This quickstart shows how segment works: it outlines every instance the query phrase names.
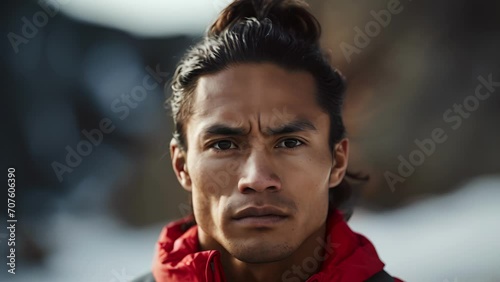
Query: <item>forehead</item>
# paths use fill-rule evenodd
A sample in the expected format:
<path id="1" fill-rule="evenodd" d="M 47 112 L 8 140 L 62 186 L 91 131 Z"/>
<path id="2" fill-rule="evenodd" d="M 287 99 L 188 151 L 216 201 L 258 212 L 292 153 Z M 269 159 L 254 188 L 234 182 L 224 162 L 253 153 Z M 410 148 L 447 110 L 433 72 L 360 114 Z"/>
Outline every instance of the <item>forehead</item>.
<path id="1" fill-rule="evenodd" d="M 313 76 L 305 71 L 290 71 L 273 64 L 243 64 L 233 66 L 217 73 L 200 77 L 197 86 L 193 105 L 193 120 L 212 118 L 220 118 L 235 122 L 239 118 L 258 115 L 265 120 L 285 112 L 292 112 L 297 115 L 317 115 L 322 111 L 316 101 L 316 86 Z"/>

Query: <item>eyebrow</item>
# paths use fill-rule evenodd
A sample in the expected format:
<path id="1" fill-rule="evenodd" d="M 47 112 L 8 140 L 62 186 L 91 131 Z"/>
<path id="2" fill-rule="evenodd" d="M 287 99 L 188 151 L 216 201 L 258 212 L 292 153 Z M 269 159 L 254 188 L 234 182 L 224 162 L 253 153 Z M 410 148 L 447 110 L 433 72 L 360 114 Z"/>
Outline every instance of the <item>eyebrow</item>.
<path id="1" fill-rule="evenodd" d="M 316 127 L 314 126 L 312 122 L 306 119 L 297 119 L 279 126 L 275 128 L 268 128 L 264 131 L 268 135 L 278 135 L 298 132 L 305 131 L 317 131 Z"/>
<path id="2" fill-rule="evenodd" d="M 314 126 L 312 122 L 306 119 L 298 119 L 273 128 L 266 128 L 264 131 L 265 134 L 271 136 L 292 133 L 304 131 L 317 131 L 316 127 Z M 204 137 L 215 135 L 236 136 L 242 136 L 248 133 L 244 128 L 237 127 L 233 127 L 223 124 L 213 124 L 205 129 L 202 135 Z"/>
<path id="3" fill-rule="evenodd" d="M 221 124 L 215 124 L 208 127 L 204 130 L 203 136 L 218 135 L 240 136 L 244 135 L 245 134 L 245 130 L 243 128 L 233 127 L 227 125 Z"/>

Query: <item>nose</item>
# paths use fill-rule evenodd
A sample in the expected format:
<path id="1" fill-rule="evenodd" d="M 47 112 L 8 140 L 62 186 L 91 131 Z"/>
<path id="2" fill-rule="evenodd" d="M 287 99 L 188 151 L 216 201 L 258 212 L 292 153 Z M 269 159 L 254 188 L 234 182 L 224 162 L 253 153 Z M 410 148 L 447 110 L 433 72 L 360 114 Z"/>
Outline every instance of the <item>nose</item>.
<path id="1" fill-rule="evenodd" d="M 256 150 L 249 155 L 243 166 L 242 175 L 238 183 L 238 188 L 241 193 L 246 194 L 256 192 L 265 192 L 263 191 L 276 192 L 281 190 L 281 181 L 276 173 L 275 166 L 273 163 L 270 155 L 271 153 L 261 149 L 262 150 Z"/>

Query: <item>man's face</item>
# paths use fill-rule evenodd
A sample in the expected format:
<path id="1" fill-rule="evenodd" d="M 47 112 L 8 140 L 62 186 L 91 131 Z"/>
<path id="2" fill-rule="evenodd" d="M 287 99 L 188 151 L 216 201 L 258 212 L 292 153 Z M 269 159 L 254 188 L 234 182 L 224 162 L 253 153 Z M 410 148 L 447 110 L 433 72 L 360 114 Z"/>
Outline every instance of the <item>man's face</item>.
<path id="1" fill-rule="evenodd" d="M 327 216 L 329 187 L 336 186 L 342 179 L 347 161 L 348 141 L 344 140 L 336 145 L 336 154 L 341 156 L 335 161 L 329 146 L 329 117 L 316 103 L 316 86 L 312 75 L 306 72 L 288 71 L 273 64 L 243 64 L 228 68 L 215 74 L 202 76 L 198 82 L 192 107 L 192 114 L 185 126 L 188 151 L 184 153 L 175 143 L 171 146 L 174 168 L 183 188 L 192 192 L 193 208 L 198 227 L 200 242 L 214 248 L 221 247 L 240 260 L 248 262 L 269 262 L 283 259 L 291 255 L 310 236 L 324 224 Z"/>

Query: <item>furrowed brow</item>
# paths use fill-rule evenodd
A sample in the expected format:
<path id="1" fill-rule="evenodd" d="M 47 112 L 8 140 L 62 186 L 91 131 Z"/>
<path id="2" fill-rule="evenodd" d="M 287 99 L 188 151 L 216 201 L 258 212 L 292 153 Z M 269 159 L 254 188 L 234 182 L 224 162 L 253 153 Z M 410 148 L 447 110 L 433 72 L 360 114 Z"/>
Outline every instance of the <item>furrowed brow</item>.
<path id="1" fill-rule="evenodd" d="M 245 130 L 242 128 L 232 127 L 222 124 L 215 124 L 208 127 L 203 131 L 202 135 L 205 137 L 215 135 L 221 135 L 238 136 L 245 135 Z"/>
<path id="2" fill-rule="evenodd" d="M 271 135 L 278 135 L 298 132 L 305 131 L 317 131 L 316 127 L 315 127 L 311 121 L 304 119 L 298 119 L 274 128 L 269 128 L 265 130 L 266 134 Z"/>

